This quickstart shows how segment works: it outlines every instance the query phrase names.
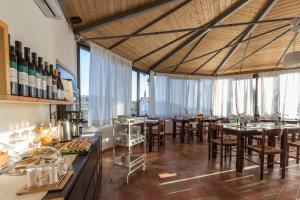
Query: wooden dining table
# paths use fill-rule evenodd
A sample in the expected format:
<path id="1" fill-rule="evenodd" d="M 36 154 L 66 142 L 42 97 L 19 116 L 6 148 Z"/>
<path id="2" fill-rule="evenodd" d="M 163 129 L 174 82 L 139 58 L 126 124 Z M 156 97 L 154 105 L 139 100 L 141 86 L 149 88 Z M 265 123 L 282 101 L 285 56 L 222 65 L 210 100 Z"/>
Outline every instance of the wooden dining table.
<path id="1" fill-rule="evenodd" d="M 251 138 L 256 135 L 261 135 L 263 129 L 269 130 L 272 129 L 289 129 L 287 130 L 300 128 L 300 125 L 294 124 L 286 124 L 276 125 L 273 123 L 264 122 L 260 122 L 258 123 L 251 123 L 247 124 L 247 126 L 242 128 L 235 123 L 219 123 L 219 125 L 223 125 L 223 128 L 225 128 L 229 130 L 231 134 L 236 135 L 237 139 L 236 162 L 236 171 L 239 172 L 243 172 L 244 166 L 244 143 L 245 137 Z M 271 146 L 275 145 L 275 140 L 269 140 L 267 144 Z M 273 163 L 271 162 L 275 159 L 274 158 L 273 156 L 268 156 L 268 163 Z M 273 164 L 268 164 L 268 167 L 271 168 L 273 167 Z M 213 159 L 215 156 L 217 155 L 213 155 Z M 282 156 L 281 159 L 283 159 Z"/>
<path id="2" fill-rule="evenodd" d="M 176 127 L 177 123 L 180 123 L 180 139 L 181 143 L 184 143 L 184 139 L 185 135 L 184 130 L 185 124 L 188 123 L 189 119 L 192 118 L 196 118 L 194 117 L 174 117 L 172 118 L 173 124 L 173 139 L 176 139 Z M 211 117 L 202 118 L 204 117 L 198 117 L 204 122 L 209 123 L 214 123 L 216 122 L 221 118 Z M 199 126 L 199 122 L 197 125 L 198 127 L 198 131 L 200 131 Z"/>

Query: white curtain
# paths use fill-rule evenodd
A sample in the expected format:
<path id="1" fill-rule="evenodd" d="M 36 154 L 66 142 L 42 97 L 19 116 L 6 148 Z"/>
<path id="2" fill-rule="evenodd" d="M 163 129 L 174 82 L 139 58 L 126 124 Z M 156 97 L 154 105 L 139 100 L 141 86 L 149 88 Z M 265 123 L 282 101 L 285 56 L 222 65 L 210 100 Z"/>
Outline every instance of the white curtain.
<path id="1" fill-rule="evenodd" d="M 170 116 L 187 114 L 191 115 L 195 115 L 199 113 L 208 114 L 211 110 L 212 88 L 212 79 L 205 79 L 201 77 L 191 77 L 179 75 L 156 74 L 155 81 L 155 92 L 154 94 L 155 98 L 150 97 L 151 102 L 155 99 L 155 101 L 150 103 L 151 105 L 155 104 L 155 115 L 161 117 L 170 117 Z M 153 95 L 152 91 L 149 96 Z"/>
<path id="2" fill-rule="evenodd" d="M 279 93 L 280 95 L 279 86 L 279 77 L 273 73 L 261 73 L 263 74 L 259 74 L 258 85 L 258 109 L 260 116 L 265 117 L 273 117 L 278 113 L 279 109 Z"/>
<path id="3" fill-rule="evenodd" d="M 298 72 L 293 72 L 295 73 L 281 74 L 279 77 L 279 81 L 280 88 L 279 86 L 280 94 L 280 98 L 279 96 L 280 103 L 279 105 L 281 114 L 288 118 L 296 118 L 300 116 L 300 73 Z"/>
<path id="4" fill-rule="evenodd" d="M 233 101 L 232 94 L 232 83 L 233 79 L 229 78 L 223 78 L 219 79 L 215 79 L 213 85 L 213 114 L 217 116 L 224 117 L 230 116 L 232 112 L 232 99 Z"/>
<path id="5" fill-rule="evenodd" d="M 131 86 L 132 62 L 131 62 L 91 42 L 90 59 L 89 84 L 89 126 L 102 126 L 106 125 L 111 124 L 111 119 L 119 115 L 130 115 L 131 101 Z"/>
<path id="6" fill-rule="evenodd" d="M 252 75 L 245 75 L 247 76 L 236 77 L 232 82 L 232 104 L 233 102 L 232 109 L 232 114 L 234 115 L 243 114 L 249 116 L 253 116 L 254 114 L 254 109 L 253 105 L 254 101 L 255 81 L 256 80 L 252 78 Z"/>
<path id="7" fill-rule="evenodd" d="M 153 118 L 156 116 L 155 112 L 156 108 L 155 97 L 155 74 L 152 70 L 150 73 L 150 88 L 149 93 L 150 97 L 149 95 L 150 100 L 149 105 L 149 109 L 150 117 L 154 117 Z"/>

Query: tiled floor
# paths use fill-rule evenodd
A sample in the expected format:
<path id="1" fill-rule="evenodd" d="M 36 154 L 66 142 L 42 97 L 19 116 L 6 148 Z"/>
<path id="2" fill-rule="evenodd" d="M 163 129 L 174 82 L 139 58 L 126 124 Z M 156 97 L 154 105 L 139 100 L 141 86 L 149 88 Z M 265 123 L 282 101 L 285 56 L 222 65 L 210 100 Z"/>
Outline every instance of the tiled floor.
<path id="1" fill-rule="evenodd" d="M 110 179 L 112 152 L 110 151 L 105 152 L 103 158 L 103 176 L 101 192 L 98 199 L 109 200 L 158 200 L 162 199 L 171 200 L 230 200 L 241 199 L 256 200 L 260 199 L 293 200 L 300 198 L 299 192 L 300 186 L 300 166 L 296 165 L 294 160 L 290 161 L 285 180 L 280 179 L 280 170 L 276 167 L 271 171 L 265 170 L 265 179 L 259 182 L 259 168 L 249 163 L 245 163 L 246 168 L 244 173 L 235 173 L 235 160 L 233 159 L 231 163 L 227 160 L 221 169 L 219 165 L 219 160 L 213 161 L 208 161 L 207 150 L 207 143 L 199 144 L 190 142 L 181 145 L 178 137 L 175 141 L 168 134 L 165 152 L 162 153 L 154 152 L 147 154 L 147 167 L 146 171 L 139 170 L 130 177 L 128 186 L 125 181 L 124 170 L 120 170 L 120 178 L 115 172 L 112 183 Z M 158 174 L 162 172 L 175 172 L 177 176 L 170 178 L 159 179 Z"/>

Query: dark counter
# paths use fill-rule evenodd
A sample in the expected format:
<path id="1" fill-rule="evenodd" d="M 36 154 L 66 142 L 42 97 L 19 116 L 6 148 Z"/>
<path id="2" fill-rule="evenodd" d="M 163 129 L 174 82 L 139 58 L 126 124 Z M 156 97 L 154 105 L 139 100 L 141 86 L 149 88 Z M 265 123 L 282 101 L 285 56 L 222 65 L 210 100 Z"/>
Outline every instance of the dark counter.
<path id="1" fill-rule="evenodd" d="M 95 136 L 95 141 L 92 145 L 87 155 L 78 155 L 72 164 L 73 170 L 74 173 L 65 186 L 63 190 L 59 191 L 48 192 L 42 200 L 48 200 L 56 198 L 60 199 L 81 200 L 92 200 L 96 197 L 97 193 L 100 188 L 102 176 L 102 154 L 101 156 L 102 143 L 101 134 L 96 132 Z"/>

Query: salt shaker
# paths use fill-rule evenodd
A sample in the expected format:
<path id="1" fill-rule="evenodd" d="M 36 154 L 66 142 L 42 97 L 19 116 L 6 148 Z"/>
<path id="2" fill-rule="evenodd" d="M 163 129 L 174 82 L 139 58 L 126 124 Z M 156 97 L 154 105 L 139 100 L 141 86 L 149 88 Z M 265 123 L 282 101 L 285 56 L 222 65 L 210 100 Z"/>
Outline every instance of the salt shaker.
<path id="1" fill-rule="evenodd" d="M 34 167 L 28 167 L 26 171 L 27 171 L 27 186 L 33 186 L 37 185 L 38 181 L 37 173 L 37 169 Z"/>

